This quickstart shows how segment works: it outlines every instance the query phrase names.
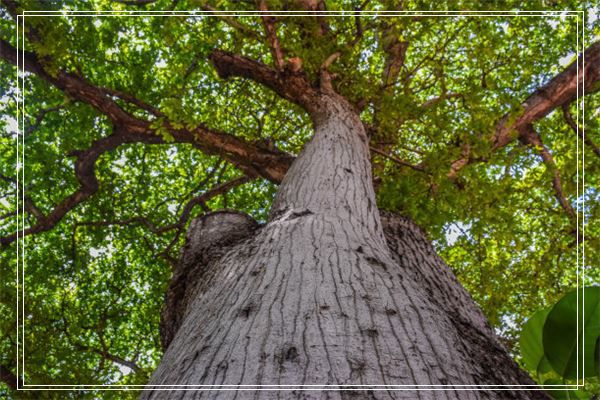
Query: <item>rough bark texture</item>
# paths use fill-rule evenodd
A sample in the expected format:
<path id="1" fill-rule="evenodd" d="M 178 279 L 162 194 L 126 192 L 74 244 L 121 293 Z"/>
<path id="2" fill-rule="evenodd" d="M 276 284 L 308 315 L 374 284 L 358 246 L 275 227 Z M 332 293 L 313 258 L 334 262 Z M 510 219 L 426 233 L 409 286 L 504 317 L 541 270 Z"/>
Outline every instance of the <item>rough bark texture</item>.
<path id="1" fill-rule="evenodd" d="M 299 391 L 297 385 L 509 385 L 535 384 L 517 366 L 499 343 L 478 308 L 437 255 L 419 228 L 406 219 L 385 213 L 380 217 L 371 183 L 368 145 L 363 126 L 350 106 L 334 94 L 322 94 L 319 114 L 314 114 L 315 136 L 289 170 L 277 194 L 268 224 L 256 229 L 247 221 L 244 237 L 199 266 L 190 269 L 187 287 L 183 292 L 185 306 L 180 316 L 163 318 L 163 324 L 176 324 L 162 362 L 151 378 L 150 385 L 289 385 L 287 391 L 260 391 L 251 387 L 246 391 L 175 390 L 170 392 L 147 390 L 142 395 L 142 399 L 179 398 L 312 398 L 475 399 L 481 398 L 526 399 L 547 398 L 541 391 L 491 390 L 415 390 L 415 386 L 397 390 L 370 390 L 354 386 L 338 390 L 321 387 L 313 391 Z M 196 224 L 189 236 L 205 237 L 204 225 Z M 184 251 L 182 263 L 186 265 L 194 259 Z"/>
<path id="2" fill-rule="evenodd" d="M 202 281 L 201 277 L 211 263 L 217 260 L 235 244 L 252 233 L 259 226 L 252 218 L 240 212 L 223 210 L 194 219 L 189 227 L 185 245 L 182 249 L 179 263 L 170 282 L 165 300 L 165 305 L 161 314 L 160 334 L 163 350 L 167 348 L 180 327 L 183 318 L 187 313 L 187 307 L 190 300 L 190 294 L 194 293 L 197 285 Z"/>

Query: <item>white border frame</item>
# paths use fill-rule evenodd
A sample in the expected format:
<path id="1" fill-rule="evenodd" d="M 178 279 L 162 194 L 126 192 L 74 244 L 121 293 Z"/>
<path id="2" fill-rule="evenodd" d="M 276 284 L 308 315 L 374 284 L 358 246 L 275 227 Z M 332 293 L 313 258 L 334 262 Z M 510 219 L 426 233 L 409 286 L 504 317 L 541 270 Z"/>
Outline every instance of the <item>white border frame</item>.
<path id="1" fill-rule="evenodd" d="M 186 16 L 190 17 L 215 16 L 252 16 L 256 15 L 277 16 L 341 16 L 368 15 L 376 17 L 397 16 L 473 17 L 498 16 L 512 17 L 527 16 L 577 17 L 577 30 L 576 59 L 577 67 L 576 114 L 577 131 L 579 127 L 580 88 L 579 81 L 579 55 L 583 54 L 582 59 L 585 67 L 585 40 L 584 29 L 579 31 L 580 16 L 584 27 L 586 22 L 585 11 L 423 11 L 324 11 L 317 12 L 273 11 L 266 12 L 250 11 L 229 12 L 225 11 L 142 11 L 132 10 L 110 11 L 85 11 L 81 10 L 59 11 L 48 10 L 38 11 L 25 10 L 17 16 L 17 86 L 21 77 L 20 96 L 22 113 L 21 121 L 16 138 L 17 150 L 17 188 L 19 184 L 18 168 L 21 167 L 21 178 L 24 182 L 25 158 L 24 152 L 25 148 L 23 131 L 25 124 L 25 71 L 24 66 L 25 42 L 24 25 L 26 16 L 118 17 L 141 16 Z M 418 390 L 439 391 L 444 390 L 462 391 L 469 390 L 575 390 L 584 386 L 585 380 L 580 384 L 546 385 L 542 389 L 541 385 L 344 385 L 146 385 L 85 385 L 31 385 L 21 382 L 21 374 L 25 368 L 25 339 L 24 328 L 19 332 L 19 322 L 24 320 L 25 312 L 24 306 L 25 292 L 24 288 L 25 252 L 24 237 L 19 235 L 20 227 L 25 227 L 24 192 L 21 199 L 17 196 L 17 320 L 17 390 L 186 390 L 231 391 L 254 390 L 262 391 L 277 390 L 300 390 L 307 391 L 338 390 L 342 391 L 363 388 L 379 391 Z M 585 277 L 585 268 L 579 271 L 579 214 L 580 210 L 579 171 L 579 134 L 576 138 L 577 193 L 576 214 L 577 222 L 576 281 L 579 290 L 579 276 Z M 583 176 L 581 193 L 585 193 L 585 147 L 582 140 L 582 158 Z M 579 292 L 577 292 L 577 326 L 579 330 Z M 585 100 L 582 92 L 582 117 L 585 117 Z M 577 351 L 577 381 L 579 381 L 579 351 Z M 585 224 L 582 225 L 582 241 L 585 241 Z M 585 247 L 582 251 L 582 265 L 585 266 Z M 19 302 L 19 288 L 20 283 L 23 302 Z M 585 210 L 585 195 L 581 201 L 582 205 L 581 210 Z M 17 125 L 19 122 L 19 104 L 17 100 Z M 21 282 L 19 278 L 19 259 L 21 263 Z M 582 51 L 579 47 L 580 33 L 582 37 Z M 19 154 L 19 138 L 21 139 L 22 150 Z M 585 86 L 585 75 L 583 76 L 582 91 Z M 585 123 L 581 132 L 585 138 Z M 579 350 L 579 334 L 577 335 L 577 349 Z M 19 38 L 22 49 L 18 48 Z M 21 221 L 18 217 L 21 209 Z"/>

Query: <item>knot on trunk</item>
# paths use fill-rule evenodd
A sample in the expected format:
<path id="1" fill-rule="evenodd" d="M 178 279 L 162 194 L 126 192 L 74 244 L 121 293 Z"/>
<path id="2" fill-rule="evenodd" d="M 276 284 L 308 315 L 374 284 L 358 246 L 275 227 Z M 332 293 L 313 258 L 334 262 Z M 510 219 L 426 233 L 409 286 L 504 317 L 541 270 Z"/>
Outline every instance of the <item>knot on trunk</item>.
<path id="1" fill-rule="evenodd" d="M 192 264 L 196 264 L 200 261 L 207 262 L 214 258 L 222 253 L 223 248 L 235 243 L 239 240 L 246 237 L 255 230 L 258 225 L 256 221 L 246 214 L 232 210 L 223 210 L 204 215 L 193 220 L 188 229 L 186 237 L 186 243 L 181 252 L 178 269 L 187 269 L 186 267 Z"/>
<path id="2" fill-rule="evenodd" d="M 167 348 L 181 325 L 186 308 L 190 304 L 193 294 L 198 286 L 206 277 L 211 265 L 217 260 L 233 245 L 252 234 L 258 228 L 258 223 L 248 215 L 237 211 L 229 210 L 223 210 L 204 215 L 193 220 L 188 228 L 185 244 L 181 251 L 179 262 L 170 281 L 161 315 L 160 332 L 163 349 Z"/>

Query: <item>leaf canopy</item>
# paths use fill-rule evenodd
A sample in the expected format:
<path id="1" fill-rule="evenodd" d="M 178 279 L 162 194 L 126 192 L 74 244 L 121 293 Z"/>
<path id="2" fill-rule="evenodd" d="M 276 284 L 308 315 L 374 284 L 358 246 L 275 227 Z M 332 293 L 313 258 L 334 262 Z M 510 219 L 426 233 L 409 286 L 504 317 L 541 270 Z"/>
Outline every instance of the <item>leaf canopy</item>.
<path id="1" fill-rule="evenodd" d="M 272 46 L 265 34 L 264 22 L 258 14 L 210 14 L 210 10 L 251 11 L 255 5 L 235 1 L 159 0 L 152 2 L 48 2 L 3 0 L 0 10 L 0 36 L 4 46 L 0 70 L 0 237 L 35 226 L 83 186 L 75 171 L 82 154 L 115 133 L 117 125 L 109 112 L 55 82 L 72 77 L 86 89 L 146 124 L 149 134 L 101 151 L 92 167 L 98 189 L 69 209 L 52 227 L 3 246 L 0 261 L 1 364 L 15 371 L 17 339 L 24 348 L 25 381 L 30 384 L 144 384 L 161 356 L 158 323 L 163 295 L 190 218 L 215 209 L 234 208 L 265 222 L 277 185 L 251 168 L 251 162 L 206 139 L 214 132 L 222 143 L 280 159 L 298 154 L 311 135 L 311 120 L 299 106 L 249 79 L 220 79 L 208 57 L 215 48 L 243 55 L 275 68 Z M 341 56 L 329 67 L 336 90 L 362 109 L 361 117 L 371 133 L 372 162 L 380 207 L 408 215 L 425 228 L 440 253 L 484 311 L 515 356 L 519 358 L 518 332 L 528 314 L 553 302 L 576 283 L 577 265 L 586 282 L 599 282 L 599 262 L 600 213 L 598 187 L 600 164 L 593 147 L 600 143 L 597 86 L 565 105 L 530 123 L 542 146 L 522 141 L 509 131 L 507 145 L 493 147 L 499 122 L 509 126 L 523 114 L 526 99 L 572 64 L 585 47 L 599 39 L 598 8 L 592 2 L 576 1 L 483 3 L 478 1 L 401 2 L 403 11 L 441 11 L 437 13 L 375 14 L 399 6 L 381 1 L 356 2 L 326 1 L 327 10 L 341 13 L 319 17 L 277 13 L 275 27 L 285 61 L 299 57 L 304 72 L 316 86 L 323 61 L 337 51 Z M 6 48 L 22 46 L 37 59 L 41 70 L 25 72 L 21 80 Z M 77 10 L 174 10 L 173 15 L 75 15 Z M 15 12 L 50 9 L 52 15 L 29 15 L 19 20 L 25 33 L 17 46 Z M 136 397 L 134 392 L 64 392 L 66 396 Z M 20 317 L 24 338 L 16 338 L 16 289 L 22 290 Z M 271 10 L 302 10 L 296 2 L 267 2 Z M 461 9 L 489 11 L 489 15 L 440 12 Z M 563 10 L 588 10 L 587 14 L 567 13 Z M 356 6 L 369 13 L 352 15 Z M 585 127 L 587 142 L 577 135 Z"/>

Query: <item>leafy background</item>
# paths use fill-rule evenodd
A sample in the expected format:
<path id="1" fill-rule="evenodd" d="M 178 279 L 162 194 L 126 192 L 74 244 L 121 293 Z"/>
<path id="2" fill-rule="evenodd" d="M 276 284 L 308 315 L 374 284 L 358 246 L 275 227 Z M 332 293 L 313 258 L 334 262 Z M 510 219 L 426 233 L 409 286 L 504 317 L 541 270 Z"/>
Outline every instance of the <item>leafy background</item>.
<path id="1" fill-rule="evenodd" d="M 364 121 L 380 123 L 373 140 L 393 158 L 428 168 L 426 174 L 377 154 L 372 155 L 380 207 L 408 215 L 426 229 L 432 242 L 486 314 L 512 355 L 520 361 L 519 334 L 522 324 L 537 310 L 552 304 L 577 283 L 577 259 L 580 267 L 579 283 L 600 283 L 599 261 L 600 213 L 597 185 L 600 168 L 598 157 L 582 145 L 559 109 L 534 125 L 554 156 L 568 202 L 579 211 L 579 231 L 585 228 L 586 242 L 577 246 L 573 223 L 555 199 L 549 171 L 535 150 L 516 142 L 491 154 L 485 141 L 501 116 L 517 109 L 527 96 L 574 60 L 582 45 L 577 46 L 577 24 L 587 44 L 599 39 L 598 10 L 591 2 L 565 1 L 481 3 L 476 1 L 448 1 L 434 5 L 440 10 L 476 9 L 496 10 L 587 10 L 586 16 L 400 17 L 361 17 L 362 36 L 356 45 L 348 46 L 357 35 L 355 17 L 329 17 L 330 40 L 310 41 L 310 32 L 318 28 L 318 22 L 306 17 L 283 17 L 277 29 L 287 54 L 302 58 L 306 72 L 314 76 L 324 57 L 339 49 L 343 54 L 332 68 L 339 76 L 335 87 L 354 101 L 365 100 Z M 143 217 L 155 227 L 167 227 L 177 222 L 187 201 L 243 174 L 232 165 L 182 143 L 159 145 L 132 144 L 104 154 L 95 166 L 101 190 L 66 216 L 53 230 L 27 237 L 21 242 L 25 257 L 24 282 L 25 381 L 30 384 L 144 384 L 161 357 L 158 324 L 163 295 L 184 235 L 176 228 L 158 233 L 138 218 Z M 193 127 L 201 124 L 297 155 L 312 132 L 305 113 L 250 81 L 221 81 L 206 58 L 214 47 L 234 51 L 269 63 L 272 59 L 265 44 L 230 26 L 223 19 L 208 16 L 138 17 L 57 17 L 27 17 L 26 23 L 41 33 L 39 43 L 26 42 L 26 50 L 53 57 L 46 69 L 75 71 L 95 85 L 125 92 L 159 108 L 171 122 Z M 40 210 L 48 211 L 77 188 L 71 151 L 85 148 L 111 132 L 109 120 L 88 105 L 73 100 L 32 74 L 24 74 L 24 125 L 16 122 L 18 92 L 16 67 L 0 61 L 0 237 L 17 230 L 15 195 L 24 193 Z M 0 252 L 0 350 L 2 366 L 16 365 L 16 247 L 14 243 Z M 193 215 L 226 207 L 241 210 L 264 222 L 277 186 L 256 178 L 206 202 L 205 207 L 194 207 Z M 382 93 L 378 91 L 384 62 L 384 30 L 410 44 L 396 85 Z M 203 10 L 208 6 L 226 10 L 244 10 L 254 6 L 241 2 L 217 2 L 157 0 L 140 9 Z M 23 2 L 23 9 L 118 10 L 141 8 L 114 2 Z M 467 141 L 485 161 L 467 166 L 455 182 L 447 178 L 448 167 L 460 154 L 460 143 Z M 585 96 L 585 115 L 579 114 L 579 123 L 598 144 L 600 95 Z M 20 392 L 19 396 L 128 398 L 136 392 Z M 15 22 L 3 7 L 0 11 L 0 37 L 16 44 Z M 405 1 L 405 10 L 432 10 L 431 2 Z M 246 15 L 236 20 L 260 32 L 260 18 Z M 352 9 L 361 5 L 327 1 L 328 10 Z M 15 165 L 17 146 L 25 153 L 25 165 Z M 370 0 L 363 9 L 381 10 L 387 5 Z M 34 224 L 34 215 L 24 214 L 22 224 Z M 270 9 L 282 9 L 286 3 L 271 2 Z M 18 171 L 23 178 L 18 188 L 14 180 Z"/>

